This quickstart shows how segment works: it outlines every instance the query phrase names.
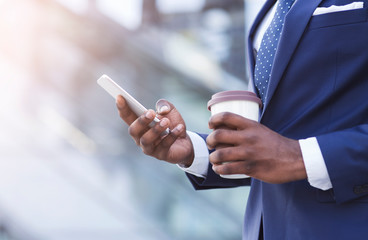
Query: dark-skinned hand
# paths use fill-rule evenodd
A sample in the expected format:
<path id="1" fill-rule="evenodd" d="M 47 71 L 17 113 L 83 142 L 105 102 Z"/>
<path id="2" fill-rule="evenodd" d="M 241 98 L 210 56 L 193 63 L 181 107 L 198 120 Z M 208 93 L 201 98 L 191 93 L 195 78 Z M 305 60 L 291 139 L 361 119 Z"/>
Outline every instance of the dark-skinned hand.
<path id="1" fill-rule="evenodd" d="M 209 128 L 215 130 L 207 137 L 207 144 L 210 149 L 216 148 L 216 151 L 210 154 L 210 161 L 213 165 L 213 170 L 218 174 L 224 175 L 231 174 L 245 174 L 254 178 L 270 183 L 284 183 L 304 179 L 307 177 L 305 168 L 300 148 L 298 141 L 284 137 L 259 123 L 242 117 L 236 114 L 227 112 L 217 114 L 211 117 L 209 121 Z"/>
<path id="2" fill-rule="evenodd" d="M 184 121 L 180 114 L 172 104 L 165 100 L 159 100 L 156 104 L 158 114 L 153 110 L 149 110 L 141 116 L 137 116 L 130 108 L 123 97 L 119 96 L 116 102 L 120 117 L 129 125 L 129 133 L 136 143 L 142 150 L 145 154 L 170 163 L 179 164 L 189 167 L 192 163 L 194 158 L 194 152 L 192 143 L 186 132 L 186 126 Z M 156 116 L 160 119 L 160 123 L 156 124 L 152 128 L 148 125 L 153 121 Z M 167 128 L 171 129 L 170 134 L 164 134 Z"/>

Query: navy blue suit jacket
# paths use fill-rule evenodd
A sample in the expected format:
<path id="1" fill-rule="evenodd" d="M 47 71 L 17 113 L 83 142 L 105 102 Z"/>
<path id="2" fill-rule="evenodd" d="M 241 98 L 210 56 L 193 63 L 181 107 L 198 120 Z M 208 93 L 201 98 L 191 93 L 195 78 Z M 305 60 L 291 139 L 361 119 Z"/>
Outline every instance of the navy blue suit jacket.
<path id="1" fill-rule="evenodd" d="M 301 139 L 313 136 L 317 137 L 328 171 L 333 186 L 332 190 L 324 191 L 311 187 L 307 180 L 281 184 L 269 184 L 255 179 L 231 180 L 221 178 L 209 168 L 208 177 L 204 180 L 187 174 L 196 189 L 202 189 L 240 186 L 252 184 L 245 216 L 243 238 L 252 240 L 258 238 L 261 216 L 263 221 L 265 239 L 295 240 L 300 239 L 366 239 L 368 235 L 368 21 L 368 0 L 363 0 L 365 8 L 316 16 L 311 15 L 318 6 L 344 5 L 353 2 L 348 0 L 297 0 L 285 19 L 285 24 L 278 48 L 267 94 L 267 99 L 261 115 L 261 123 L 284 136 L 295 139 Z M 268 0 L 256 19 L 249 36 L 249 52 L 250 71 L 252 76 L 255 63 L 252 48 L 252 39 L 256 28 L 276 0 Z"/>

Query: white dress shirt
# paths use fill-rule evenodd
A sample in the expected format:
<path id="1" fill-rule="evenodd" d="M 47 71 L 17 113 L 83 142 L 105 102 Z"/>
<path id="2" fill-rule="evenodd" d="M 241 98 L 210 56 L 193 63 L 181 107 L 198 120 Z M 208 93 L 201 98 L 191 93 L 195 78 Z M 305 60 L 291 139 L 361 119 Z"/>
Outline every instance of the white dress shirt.
<path id="1" fill-rule="evenodd" d="M 299 140 L 299 142 L 304 162 L 309 183 L 312 186 L 322 190 L 327 190 L 333 187 L 332 186 L 328 173 L 327 168 L 316 137 L 313 137 Z M 209 160 L 209 153 L 205 141 L 198 135 L 189 131 L 187 132 L 191 139 L 193 144 L 195 157 L 193 163 L 190 167 L 186 168 L 179 166 L 181 169 L 196 176 L 205 178 L 207 175 Z M 263 35 L 271 22 L 274 14 L 275 14 L 275 7 L 273 7 L 267 14 L 256 31 L 255 38 L 253 39 L 254 49 L 259 50 Z"/>

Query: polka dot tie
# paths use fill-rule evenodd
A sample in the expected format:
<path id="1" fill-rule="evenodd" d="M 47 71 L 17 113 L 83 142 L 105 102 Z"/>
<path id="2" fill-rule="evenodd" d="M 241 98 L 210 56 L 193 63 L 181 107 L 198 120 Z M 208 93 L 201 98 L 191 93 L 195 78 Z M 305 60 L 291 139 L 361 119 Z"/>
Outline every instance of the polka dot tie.
<path id="1" fill-rule="evenodd" d="M 258 51 L 256 59 L 255 70 L 255 75 L 254 77 L 255 85 L 263 103 L 266 101 L 266 94 L 271 74 L 271 71 L 277 47 L 281 34 L 284 23 L 285 16 L 291 7 L 295 0 L 279 0 L 276 7 L 276 11 L 271 23 L 267 29 L 262 39 L 261 45 Z"/>

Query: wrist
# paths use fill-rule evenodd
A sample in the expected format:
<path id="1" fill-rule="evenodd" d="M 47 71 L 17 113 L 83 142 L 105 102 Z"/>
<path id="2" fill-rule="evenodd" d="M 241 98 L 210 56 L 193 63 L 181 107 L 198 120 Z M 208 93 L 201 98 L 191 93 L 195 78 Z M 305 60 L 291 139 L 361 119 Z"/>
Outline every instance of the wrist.
<path id="1" fill-rule="evenodd" d="M 299 143 L 300 142 L 296 140 L 292 140 L 292 144 L 289 146 L 292 146 L 291 151 L 291 158 L 293 163 L 292 165 L 293 167 L 292 168 L 293 176 L 294 180 L 300 180 L 307 179 L 307 175 L 306 170 L 304 163 L 301 149 Z"/>
<path id="2" fill-rule="evenodd" d="M 187 135 L 187 137 L 191 143 L 191 147 L 189 151 L 187 156 L 180 162 L 178 163 L 181 167 L 185 168 L 189 168 L 193 163 L 195 155 L 194 152 L 194 148 L 192 143 L 189 137 Z"/>

